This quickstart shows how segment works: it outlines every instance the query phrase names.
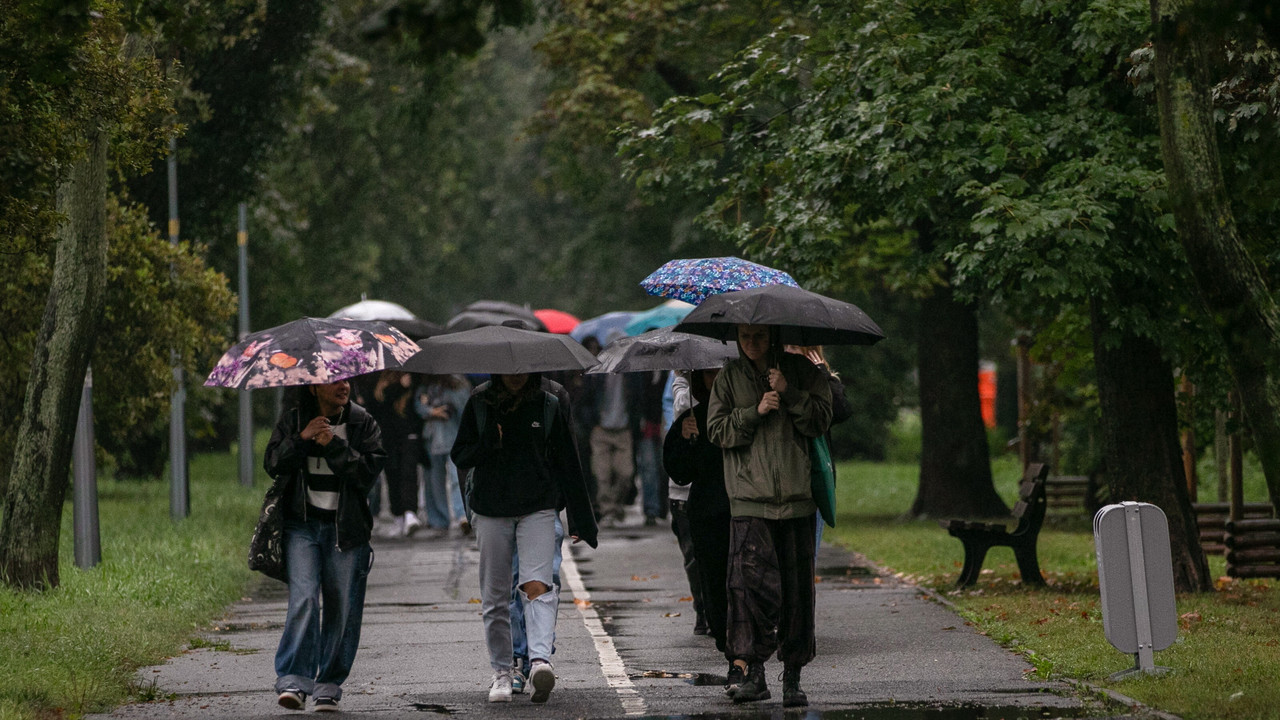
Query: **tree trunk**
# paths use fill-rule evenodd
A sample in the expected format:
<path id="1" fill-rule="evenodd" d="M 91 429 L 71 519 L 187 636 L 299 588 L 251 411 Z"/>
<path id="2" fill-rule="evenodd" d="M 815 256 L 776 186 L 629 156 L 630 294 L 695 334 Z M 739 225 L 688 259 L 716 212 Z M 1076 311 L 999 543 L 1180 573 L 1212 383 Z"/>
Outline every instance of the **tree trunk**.
<path id="1" fill-rule="evenodd" d="M 0 520 L 0 580 L 15 588 L 50 588 L 59 585 L 58 547 L 63 503 L 66 493 L 79 401 L 101 313 L 105 287 L 107 256 L 106 211 L 107 133 L 100 128 L 90 132 L 87 155 L 76 162 L 57 194 L 58 208 L 69 217 L 60 230 L 53 276 L 40 329 L 37 335 L 25 400 Z"/>
<path id="2" fill-rule="evenodd" d="M 1175 586 L 1178 592 L 1212 591 L 1214 585 L 1200 544 L 1196 522 L 1186 487 L 1179 440 L 1177 411 L 1173 371 L 1153 341 L 1125 333 L 1114 344 L 1106 341 L 1115 334 L 1109 331 L 1098 300 L 1091 302 L 1095 365 L 1102 418 L 1101 428 L 1105 462 L 1105 473 L 1112 503 L 1130 500 L 1155 504 L 1165 512 L 1169 526 Z"/>
<path id="3" fill-rule="evenodd" d="M 994 490 L 985 428 L 982 422 L 977 380 L 979 366 L 978 325 L 974 307 L 956 301 L 950 286 L 942 286 L 922 302 L 918 344 L 918 362 L 922 431 L 922 454 L 918 491 L 909 513 L 917 517 L 997 517 L 1010 515 L 1009 508 Z"/>
<path id="4" fill-rule="evenodd" d="M 1195 11 L 1195 3 L 1187 0 L 1151 0 L 1150 7 L 1155 30 L 1157 95 L 1160 119 L 1162 153 L 1179 238 L 1195 277 L 1199 295 L 1223 337 L 1228 356 L 1228 362 L 1266 479 L 1272 503 L 1280 510 L 1280 310 L 1260 270 L 1241 241 L 1221 172 L 1208 73 L 1210 45 L 1215 34 L 1202 25 L 1211 14 Z"/>

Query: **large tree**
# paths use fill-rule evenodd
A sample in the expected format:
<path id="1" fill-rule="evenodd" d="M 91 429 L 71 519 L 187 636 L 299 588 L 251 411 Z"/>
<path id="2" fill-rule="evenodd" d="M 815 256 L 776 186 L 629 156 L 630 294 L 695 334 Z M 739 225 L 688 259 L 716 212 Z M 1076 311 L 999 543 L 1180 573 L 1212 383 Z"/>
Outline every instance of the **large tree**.
<path id="1" fill-rule="evenodd" d="M 0 370 L 4 386 L 25 388 L 0 402 L 0 419 L 19 430 L 0 441 L 7 464 L 0 511 L 0 579 L 16 587 L 48 587 L 59 583 L 58 542 L 74 429 L 83 380 L 91 357 L 105 346 L 99 376 L 148 395 L 167 389 L 167 379 L 146 365 L 152 339 L 165 344 L 176 334 L 182 347 L 207 351 L 209 317 L 221 321 L 229 299 L 224 279 L 205 272 L 189 249 L 163 245 L 164 270 L 159 278 L 145 262 L 160 241 L 133 207 L 111 199 L 111 177 L 127 177 L 146 166 L 164 143 L 160 129 L 150 121 L 168 102 L 155 64 L 137 35 L 126 31 L 126 17 L 118 3 L 104 2 L 72 8 L 56 2 L 60 25 L 39 22 L 51 8 L 32 1 L 5 16 L 0 33 L 28 51 L 0 55 L 0 68 L 9 97 L 25 96 L 26 105 L 5 104 L 6 111 L 23 113 L 28 132 L 19 136 L 22 162 L 4 165 L 19 181 L 15 187 L 57 187 L 54 193 L 27 192 L 27 212 L 15 216 L 6 202 L 3 222 L 22 229 L 10 239 L 16 262 L 3 264 L 0 275 L 7 289 L 0 307 L 9 324 Z M 103 405 L 107 416 L 129 420 L 128 412 L 149 407 L 148 398 L 133 398 L 128 411 L 119 412 L 119 395 Z M 159 293 L 176 302 L 161 300 L 144 307 L 146 297 Z M 179 303 L 198 297 L 200 305 L 190 313 Z M 128 334 L 135 322 L 149 331 L 144 337 Z M 118 252 L 112 252 L 111 239 L 128 238 Z M 104 391 L 117 383 L 99 382 Z"/>
<path id="2" fill-rule="evenodd" d="M 1273 505 L 1280 511 L 1280 307 L 1263 272 L 1239 232 L 1232 200 L 1224 181 L 1212 97 L 1214 65 L 1225 47 L 1219 4 L 1190 0 L 1150 0 L 1150 12 L 1155 34 L 1155 68 L 1163 159 L 1180 240 L 1195 277 L 1196 288 L 1227 349 L 1227 359 L 1266 478 Z"/>

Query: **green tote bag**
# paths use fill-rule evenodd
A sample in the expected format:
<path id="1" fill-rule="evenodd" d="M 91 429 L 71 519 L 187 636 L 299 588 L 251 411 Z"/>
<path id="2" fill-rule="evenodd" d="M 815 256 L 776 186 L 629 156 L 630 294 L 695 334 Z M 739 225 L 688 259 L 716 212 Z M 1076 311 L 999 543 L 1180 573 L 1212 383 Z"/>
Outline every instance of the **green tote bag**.
<path id="1" fill-rule="evenodd" d="M 835 472 L 828 445 L 824 435 L 810 439 L 811 485 L 812 496 L 825 523 L 831 527 L 835 527 Z"/>

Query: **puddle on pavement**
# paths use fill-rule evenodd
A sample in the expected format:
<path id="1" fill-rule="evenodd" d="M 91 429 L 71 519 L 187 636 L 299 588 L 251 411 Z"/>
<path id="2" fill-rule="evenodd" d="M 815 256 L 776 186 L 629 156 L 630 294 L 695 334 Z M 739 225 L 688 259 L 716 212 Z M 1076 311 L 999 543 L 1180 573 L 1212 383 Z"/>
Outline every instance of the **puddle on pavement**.
<path id="1" fill-rule="evenodd" d="M 416 711 L 428 712 L 437 714 L 450 715 L 456 712 L 447 706 L 439 704 L 432 704 L 415 702 L 411 704 Z"/>
<path id="2" fill-rule="evenodd" d="M 652 679 L 678 679 L 695 686 L 724 686 L 727 681 L 725 676 L 706 673 L 674 673 L 663 671 L 646 671 L 637 675 L 630 675 L 632 680 L 645 678 Z"/>
<path id="3" fill-rule="evenodd" d="M 815 573 L 823 582 L 860 581 L 869 580 L 877 576 L 870 567 L 856 566 L 835 566 L 816 569 Z"/>
<path id="4" fill-rule="evenodd" d="M 958 704 L 952 705 L 928 703 L 879 703 L 851 708 L 824 710 L 796 709 L 787 711 L 779 707 L 761 707 L 757 712 L 739 713 L 709 713 L 665 716 L 671 720 L 741 720 L 754 717 L 768 717 L 780 720 L 1044 720 L 1096 717 L 1097 708 L 1076 708 L 1005 706 L 989 706 Z M 647 720 L 658 720 L 655 715 Z"/>

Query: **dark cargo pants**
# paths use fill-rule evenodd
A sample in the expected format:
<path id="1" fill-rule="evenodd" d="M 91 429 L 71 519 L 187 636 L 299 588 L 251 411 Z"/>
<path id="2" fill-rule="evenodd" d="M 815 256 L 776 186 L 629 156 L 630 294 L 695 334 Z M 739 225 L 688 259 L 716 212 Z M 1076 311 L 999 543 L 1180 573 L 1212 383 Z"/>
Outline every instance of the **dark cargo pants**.
<path id="1" fill-rule="evenodd" d="M 785 666 L 802 667 L 815 657 L 814 514 L 803 517 L 786 520 L 771 520 L 749 517 L 734 517 L 731 522 L 728 582 L 727 655 L 753 663 L 762 663 L 776 651 Z"/>

